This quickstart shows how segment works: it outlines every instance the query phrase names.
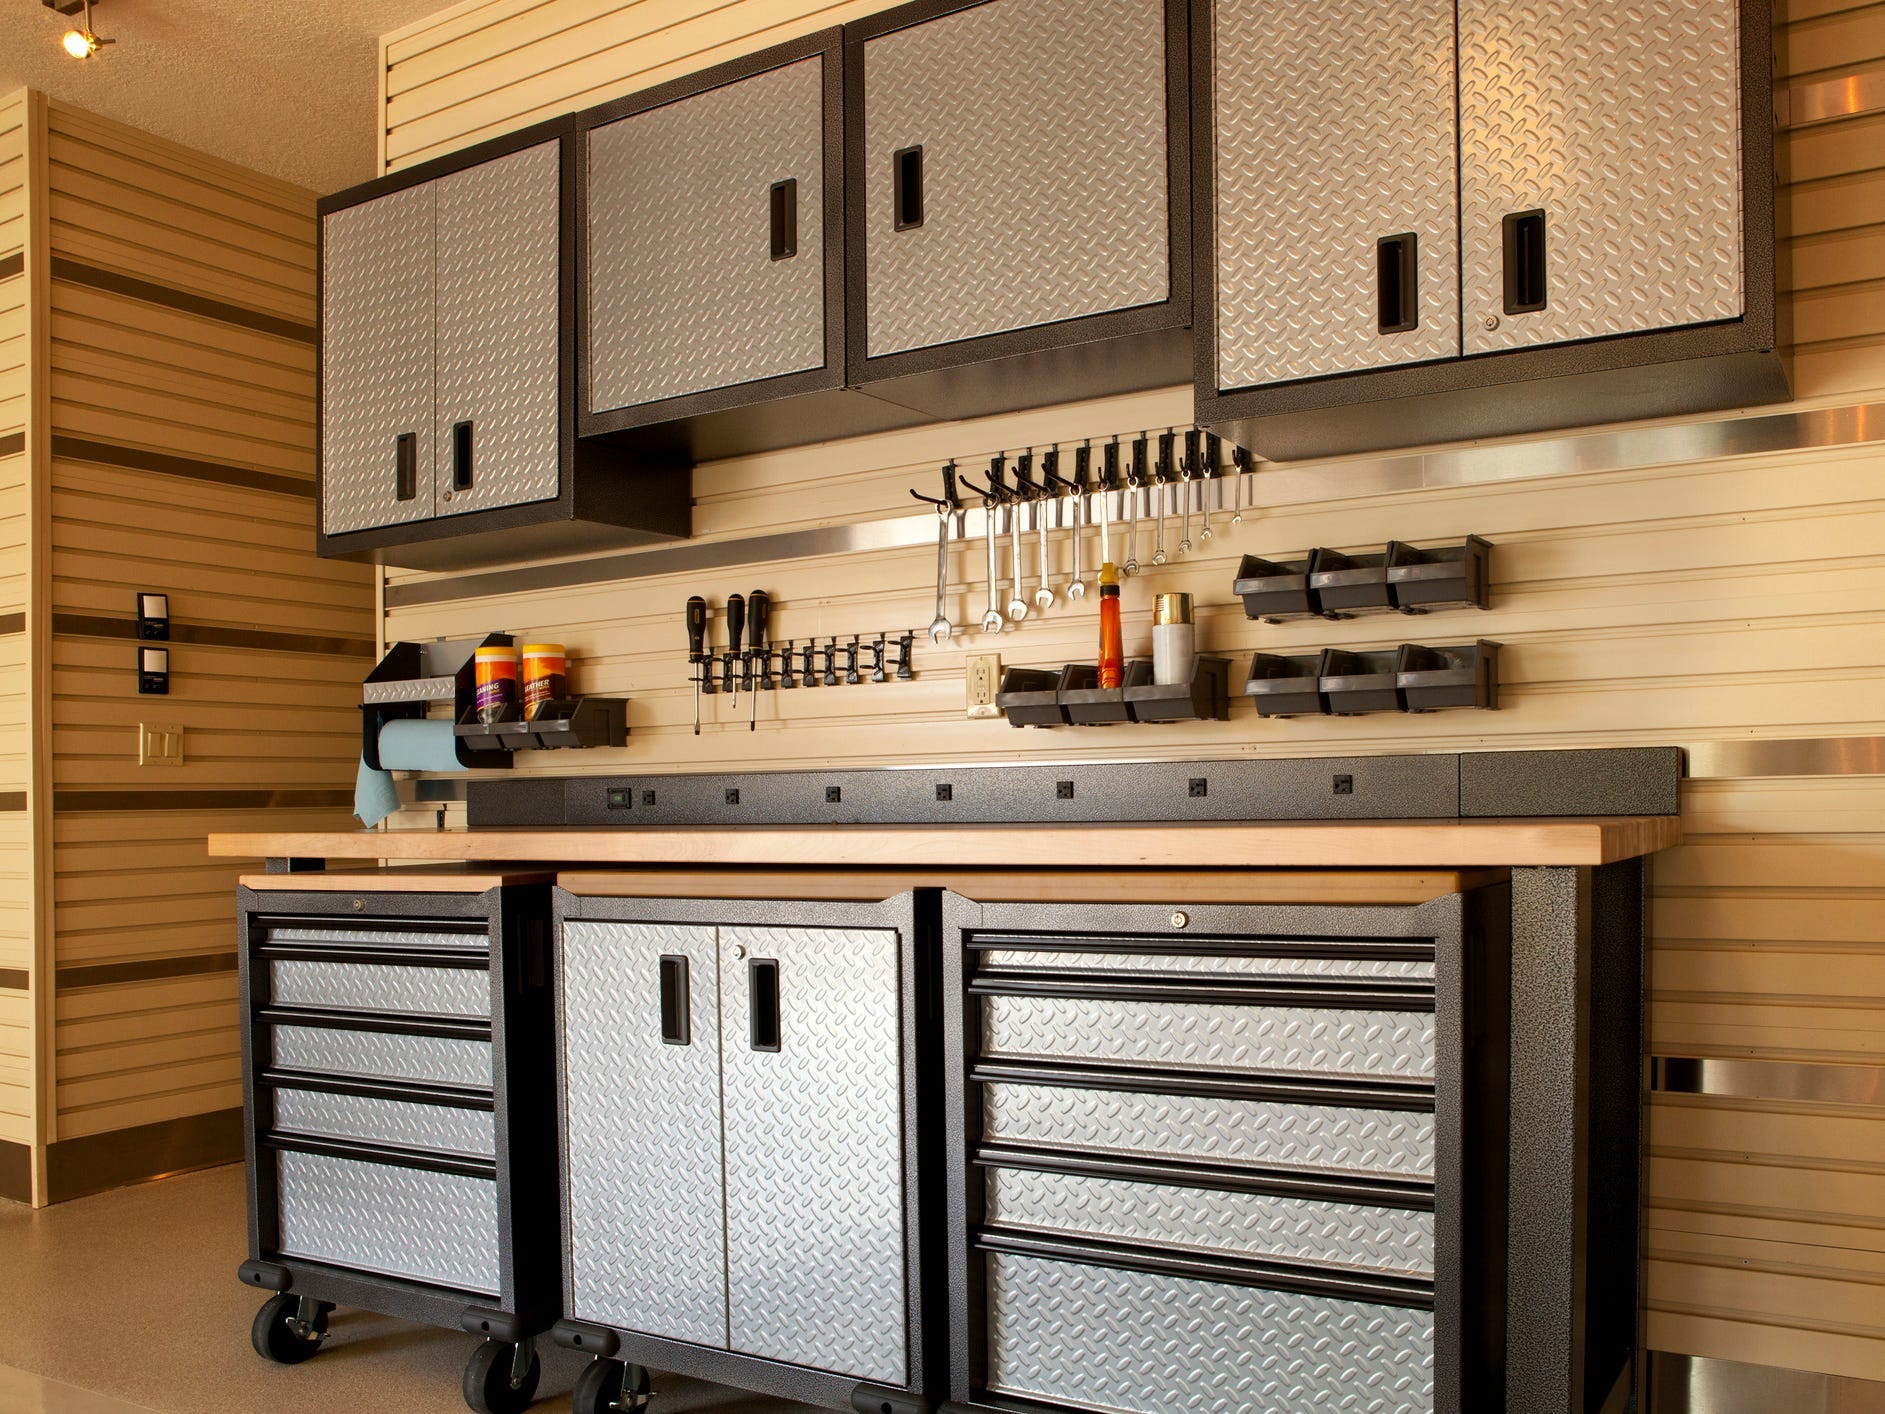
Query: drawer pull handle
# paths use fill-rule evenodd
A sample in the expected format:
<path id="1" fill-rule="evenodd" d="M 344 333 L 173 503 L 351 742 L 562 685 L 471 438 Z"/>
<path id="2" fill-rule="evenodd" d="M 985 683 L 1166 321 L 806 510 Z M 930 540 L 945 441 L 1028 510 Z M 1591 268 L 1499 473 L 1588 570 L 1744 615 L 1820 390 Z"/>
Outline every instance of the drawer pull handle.
<path id="1" fill-rule="evenodd" d="M 1543 311 L 1547 305 L 1546 213 L 1542 208 L 1510 214 L 1503 218 L 1504 270 L 1504 311 L 1507 315 Z"/>
<path id="2" fill-rule="evenodd" d="M 921 144 L 897 150 L 893 155 L 893 206 L 894 228 L 898 232 L 921 227 L 924 223 L 923 149 Z"/>
<path id="3" fill-rule="evenodd" d="M 689 959 L 683 955 L 663 955 L 659 962 L 659 986 L 662 1042 L 668 1045 L 691 1046 Z"/>
<path id="4" fill-rule="evenodd" d="M 770 222 L 770 257 L 774 262 L 795 257 L 797 253 L 797 183 L 795 178 L 773 183 L 769 190 Z"/>
<path id="5" fill-rule="evenodd" d="M 1381 238 L 1377 243 L 1377 331 L 1383 335 L 1410 331 L 1418 327 L 1418 238 L 1416 233 L 1408 232 Z"/>
<path id="6" fill-rule="evenodd" d="M 781 1049 L 781 1010 L 779 964 L 777 959 L 749 959 L 748 972 L 750 1007 L 749 1042 L 751 1051 L 778 1053 Z"/>
<path id="7" fill-rule="evenodd" d="M 417 498 L 416 473 L 416 434 L 411 432 L 397 434 L 395 441 L 395 496 L 398 501 L 411 501 Z"/>
<path id="8" fill-rule="evenodd" d="M 455 491 L 469 490 L 473 483 L 473 420 L 467 419 L 454 424 L 452 430 L 452 486 Z"/>

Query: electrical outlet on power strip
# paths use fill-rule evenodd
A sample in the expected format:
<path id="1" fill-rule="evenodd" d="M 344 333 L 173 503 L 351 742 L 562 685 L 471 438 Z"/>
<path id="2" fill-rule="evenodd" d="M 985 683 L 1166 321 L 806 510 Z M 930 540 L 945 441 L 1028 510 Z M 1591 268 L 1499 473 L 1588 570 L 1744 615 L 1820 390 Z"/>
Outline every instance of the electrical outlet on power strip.
<path id="1" fill-rule="evenodd" d="M 184 729 L 181 724 L 141 724 L 139 726 L 139 764 L 145 766 L 162 766 L 181 767 L 184 763 L 183 749 Z"/>
<path id="2" fill-rule="evenodd" d="M 998 718 L 1002 714 L 995 701 L 1001 677 L 1000 657 L 995 654 L 972 654 L 965 657 L 965 696 L 966 716 L 970 719 Z"/>

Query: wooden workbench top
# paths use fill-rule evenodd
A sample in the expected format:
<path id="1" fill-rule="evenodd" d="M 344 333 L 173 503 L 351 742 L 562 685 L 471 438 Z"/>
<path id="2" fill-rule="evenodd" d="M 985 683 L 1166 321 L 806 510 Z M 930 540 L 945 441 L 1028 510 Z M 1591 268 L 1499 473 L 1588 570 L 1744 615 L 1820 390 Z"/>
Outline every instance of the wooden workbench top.
<path id="1" fill-rule="evenodd" d="M 1442 868 L 1605 864 L 1654 852 L 1680 843 L 1680 820 L 1675 815 L 1499 820 L 945 826 L 917 825 L 838 825 L 818 827 L 665 828 L 229 833 L 209 836 L 209 854 L 223 857 L 549 864 L 569 865 L 921 867 L 1294 868 Z"/>

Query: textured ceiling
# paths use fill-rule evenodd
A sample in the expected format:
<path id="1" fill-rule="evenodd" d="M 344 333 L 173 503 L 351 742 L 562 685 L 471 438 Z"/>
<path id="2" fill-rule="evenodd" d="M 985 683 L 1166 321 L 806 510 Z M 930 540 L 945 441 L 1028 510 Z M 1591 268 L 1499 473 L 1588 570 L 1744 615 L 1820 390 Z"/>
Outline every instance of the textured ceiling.
<path id="1" fill-rule="evenodd" d="M 379 36 L 444 7 L 448 0 L 94 0 L 94 30 L 116 41 L 85 62 L 63 53 L 58 40 L 72 22 L 35 0 L 0 0 L 0 93 L 23 84 L 82 108 L 324 193 L 375 176 Z"/>

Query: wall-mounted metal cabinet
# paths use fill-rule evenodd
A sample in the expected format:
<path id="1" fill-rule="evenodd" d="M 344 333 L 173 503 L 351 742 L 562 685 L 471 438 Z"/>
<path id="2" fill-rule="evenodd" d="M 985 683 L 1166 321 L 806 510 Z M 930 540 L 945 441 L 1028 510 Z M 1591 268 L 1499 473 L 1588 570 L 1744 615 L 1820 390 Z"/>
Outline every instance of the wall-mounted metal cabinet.
<path id="1" fill-rule="evenodd" d="M 678 458 L 644 450 L 633 456 L 575 440 L 569 307 L 573 292 L 572 174 L 566 122 L 543 125 L 321 202 L 321 553 L 427 568 L 455 568 L 537 554 L 681 537 L 689 528 L 688 473 Z"/>
<path id="2" fill-rule="evenodd" d="M 1098 11 L 1081 0 L 923 0 L 847 25 L 846 123 L 850 382 L 932 416 L 966 416 L 1182 382 L 1189 365 L 1189 136 L 1186 5 L 1175 0 L 1114 0 Z"/>
<path id="3" fill-rule="evenodd" d="M 915 1410 L 941 1349 L 925 1343 L 919 1106 L 919 1018 L 933 1003 L 933 933 L 919 926 L 912 893 L 880 902 L 809 902 L 609 897 L 607 875 L 580 893 L 559 892 L 558 1001 L 566 1227 L 565 1319 L 555 1328 L 559 1344 L 603 1357 L 576 1387 L 577 1414 L 600 1414 L 648 1365 L 829 1407 Z"/>
<path id="4" fill-rule="evenodd" d="M 1198 419 L 1272 459 L 1327 455 L 1778 401 L 1789 395 L 1776 281 L 1770 14 L 1757 0 L 1612 0 L 1540 11 L 1483 0 L 1344 0 L 1200 0 L 1194 20 L 1194 125 L 1197 131 Z"/>

